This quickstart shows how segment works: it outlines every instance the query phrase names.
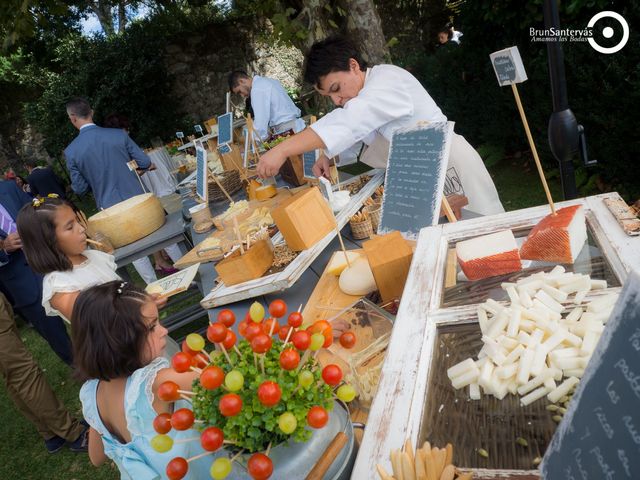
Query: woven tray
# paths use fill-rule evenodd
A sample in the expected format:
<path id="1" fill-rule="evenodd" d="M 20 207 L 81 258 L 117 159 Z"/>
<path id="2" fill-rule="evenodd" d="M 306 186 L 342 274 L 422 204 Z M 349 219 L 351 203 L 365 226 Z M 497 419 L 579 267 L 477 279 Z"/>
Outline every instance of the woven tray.
<path id="1" fill-rule="evenodd" d="M 242 188 L 242 184 L 238 170 L 231 170 L 217 175 L 218 180 L 230 196 Z M 210 179 L 208 185 L 208 202 L 228 201 L 226 196 L 215 181 L 216 180 Z M 192 189 L 195 195 L 195 185 Z"/>

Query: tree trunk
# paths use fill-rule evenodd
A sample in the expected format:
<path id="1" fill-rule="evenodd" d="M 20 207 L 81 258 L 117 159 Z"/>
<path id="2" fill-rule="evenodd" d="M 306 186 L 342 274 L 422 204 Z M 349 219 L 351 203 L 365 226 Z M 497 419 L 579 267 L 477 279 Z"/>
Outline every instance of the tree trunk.
<path id="1" fill-rule="evenodd" d="M 113 22 L 113 18 L 111 14 L 111 8 L 108 2 L 99 0 L 94 0 L 89 3 L 91 9 L 97 16 L 102 28 L 104 32 L 107 36 L 111 35 L 115 33 Z"/>
<path id="2" fill-rule="evenodd" d="M 299 18 L 307 27 L 309 33 L 305 39 L 296 45 L 306 56 L 313 44 L 327 37 L 333 33 L 335 33 L 329 23 L 328 12 L 324 7 L 325 2 L 320 0 L 303 0 L 304 8 Z"/>
<path id="3" fill-rule="evenodd" d="M 126 7 L 127 3 L 123 0 L 121 0 L 118 4 L 118 33 L 122 34 L 125 30 L 127 22 L 126 13 Z"/>
<path id="4" fill-rule="evenodd" d="M 390 57 L 384 34 L 382 29 L 381 20 L 373 0 L 343 0 L 345 4 L 347 15 L 346 32 L 350 39 L 353 41 L 363 57 L 370 64 L 390 63 Z"/>

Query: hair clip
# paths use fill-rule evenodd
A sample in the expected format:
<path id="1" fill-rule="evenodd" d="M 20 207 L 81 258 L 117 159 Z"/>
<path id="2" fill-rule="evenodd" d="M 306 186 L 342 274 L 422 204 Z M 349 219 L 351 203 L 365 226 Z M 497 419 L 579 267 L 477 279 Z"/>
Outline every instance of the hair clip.
<path id="1" fill-rule="evenodd" d="M 128 283 L 123 281 L 118 288 L 117 291 L 118 294 L 122 294 L 123 293 L 123 289 L 127 284 Z"/>
<path id="2" fill-rule="evenodd" d="M 44 203 L 44 199 L 39 197 L 37 197 L 32 200 L 32 204 L 34 208 L 38 208 L 39 207 Z"/>
<path id="3" fill-rule="evenodd" d="M 59 195 L 55 193 L 49 193 L 47 196 L 47 198 L 59 198 Z"/>

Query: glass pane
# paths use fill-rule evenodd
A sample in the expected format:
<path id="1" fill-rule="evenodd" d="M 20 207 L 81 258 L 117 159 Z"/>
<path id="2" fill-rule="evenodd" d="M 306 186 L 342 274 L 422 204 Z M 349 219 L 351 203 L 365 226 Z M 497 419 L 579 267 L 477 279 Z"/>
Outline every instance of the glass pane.
<path id="1" fill-rule="evenodd" d="M 510 274 L 498 276 L 476 281 L 468 281 L 456 261 L 456 275 L 457 281 L 455 286 L 445 287 L 441 307 L 450 307 L 475 304 L 481 303 L 491 298 L 497 301 L 508 300 L 507 292 L 499 286 L 504 282 L 514 282 L 518 279 L 542 271 L 548 272 L 557 264 L 544 262 L 523 260 L 523 270 Z M 592 279 L 606 280 L 609 287 L 613 287 L 621 285 L 614 273 L 609 262 L 604 256 L 592 233 L 589 223 L 587 221 L 587 241 L 573 265 L 569 264 L 562 264 L 567 272 L 571 272 L 590 275 Z M 514 235 L 519 246 L 523 243 L 531 229 L 514 231 Z M 455 249 L 455 244 L 450 244 L 449 249 Z"/>

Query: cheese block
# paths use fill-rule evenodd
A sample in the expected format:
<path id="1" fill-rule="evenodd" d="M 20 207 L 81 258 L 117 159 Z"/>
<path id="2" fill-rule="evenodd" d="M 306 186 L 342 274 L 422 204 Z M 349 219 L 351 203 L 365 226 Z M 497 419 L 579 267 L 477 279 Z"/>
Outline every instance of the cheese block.
<path id="1" fill-rule="evenodd" d="M 360 256 L 359 252 L 349 251 L 345 252 L 339 251 L 334 254 L 327 267 L 327 271 L 330 275 L 338 276 L 342 273 L 344 269 L 348 267 L 347 258 L 352 265 Z"/>
<path id="2" fill-rule="evenodd" d="M 277 195 L 277 190 L 275 186 L 270 184 L 271 185 L 265 185 L 255 188 L 255 193 L 257 201 L 265 201 Z"/>
<path id="3" fill-rule="evenodd" d="M 520 250 L 521 257 L 525 259 L 573 264 L 587 239 L 586 221 L 583 208 L 579 205 L 558 209 L 555 215 L 551 214 L 545 217 L 533 228 Z"/>
<path id="4" fill-rule="evenodd" d="M 496 233 L 482 236 L 456 243 L 456 256 L 463 271 L 469 280 L 477 280 L 519 271 L 522 269 L 518 248 L 513 234 L 509 229 Z"/>
<path id="5" fill-rule="evenodd" d="M 340 275 L 339 282 L 339 287 L 342 292 L 348 295 L 363 296 L 377 290 L 375 279 L 366 258 L 359 258 L 351 264 L 351 267 L 344 269 Z"/>

